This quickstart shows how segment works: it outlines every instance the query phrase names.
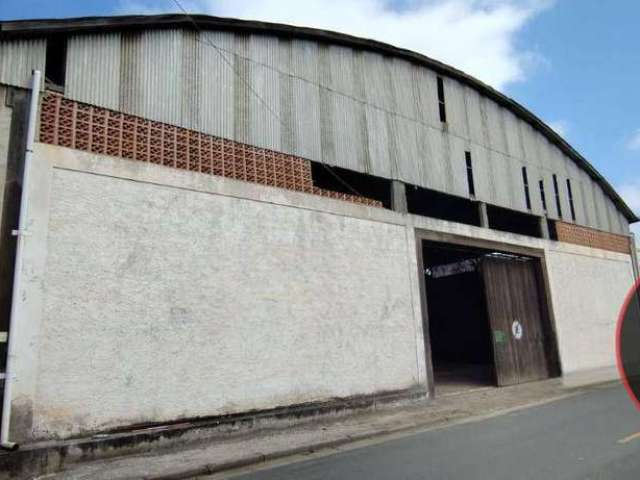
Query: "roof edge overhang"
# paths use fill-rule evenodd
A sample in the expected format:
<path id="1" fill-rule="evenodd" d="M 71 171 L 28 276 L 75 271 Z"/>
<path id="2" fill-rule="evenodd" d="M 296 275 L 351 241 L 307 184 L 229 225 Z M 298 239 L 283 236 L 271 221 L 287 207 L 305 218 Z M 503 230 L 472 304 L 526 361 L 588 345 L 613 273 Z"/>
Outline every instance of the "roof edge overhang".
<path id="1" fill-rule="evenodd" d="M 531 125 L 583 169 L 599 184 L 631 224 L 640 220 L 603 176 L 592 165 L 555 131 L 529 110 L 512 99 L 479 80 L 453 67 L 421 54 L 378 41 L 326 30 L 275 23 L 204 15 L 161 14 L 159 15 L 135 15 L 4 21 L 0 21 L 0 39 L 45 36 L 56 34 L 91 33 L 121 31 L 134 31 L 144 29 L 179 28 L 194 29 L 192 18 L 199 28 L 247 33 L 268 34 L 282 37 L 307 39 L 372 51 L 404 59 L 427 67 L 473 88 L 508 109 L 518 117 Z"/>

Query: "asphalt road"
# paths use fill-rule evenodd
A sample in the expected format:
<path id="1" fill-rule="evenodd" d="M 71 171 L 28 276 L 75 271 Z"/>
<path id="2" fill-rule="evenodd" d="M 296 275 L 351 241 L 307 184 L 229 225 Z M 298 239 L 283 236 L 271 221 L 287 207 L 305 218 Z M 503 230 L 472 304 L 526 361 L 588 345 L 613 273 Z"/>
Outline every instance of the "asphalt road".
<path id="1" fill-rule="evenodd" d="M 434 430 L 313 459 L 262 470 L 238 477 L 244 480 L 273 479 L 368 479 L 430 479 L 489 479 L 494 480 L 537 479 L 595 479 L 636 480 L 640 478 L 640 412 L 634 409 L 621 386 L 612 386 L 593 390 L 586 394 L 473 423 L 461 424 L 438 430 Z"/>

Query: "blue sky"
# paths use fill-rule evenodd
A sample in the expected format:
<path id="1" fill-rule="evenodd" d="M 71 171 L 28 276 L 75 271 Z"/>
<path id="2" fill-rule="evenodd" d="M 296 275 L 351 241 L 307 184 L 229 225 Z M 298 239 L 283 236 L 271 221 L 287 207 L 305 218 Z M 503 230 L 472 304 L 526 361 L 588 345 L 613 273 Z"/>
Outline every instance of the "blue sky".
<path id="1" fill-rule="evenodd" d="M 416 50 L 451 64 L 489 83 L 520 102 L 554 127 L 604 175 L 623 195 L 632 208 L 640 212 L 640 37 L 637 33 L 637 23 L 640 16 L 640 1 L 620 0 L 613 5 L 601 0 L 305 0 L 180 0 L 190 11 L 299 24 L 331 29 L 377 39 Z M 1 0 L 0 18 L 8 19 L 137 13 L 154 13 L 177 10 L 172 0 Z"/>

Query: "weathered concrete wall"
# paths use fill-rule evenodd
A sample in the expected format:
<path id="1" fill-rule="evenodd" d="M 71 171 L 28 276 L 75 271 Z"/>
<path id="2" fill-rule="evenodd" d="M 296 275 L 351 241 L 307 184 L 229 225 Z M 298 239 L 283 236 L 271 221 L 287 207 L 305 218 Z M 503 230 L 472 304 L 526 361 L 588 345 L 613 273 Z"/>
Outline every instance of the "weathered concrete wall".
<path id="1" fill-rule="evenodd" d="M 16 440 L 61 437 L 134 423 L 229 413 L 427 385 L 414 230 L 418 229 L 490 241 L 504 248 L 524 246 L 542 253 L 548 274 L 562 366 L 566 373 L 613 366 L 613 328 L 624 293 L 632 285 L 630 256 L 400 213 L 206 175 L 38 144 L 31 193 L 30 224 L 25 253 L 20 309 L 26 319 L 15 332 L 19 340 L 12 431 Z"/>
<path id="2" fill-rule="evenodd" d="M 557 330 L 563 373 L 569 374 L 583 370 L 595 370 L 615 365 L 615 333 L 618 316 L 626 296 L 634 281 L 632 266 L 629 256 L 598 255 L 595 250 L 589 255 L 571 252 L 549 251 L 546 257 L 555 315 L 557 320 Z"/>
<path id="3" fill-rule="evenodd" d="M 136 162 L 100 158 L 101 167 L 112 167 L 120 179 L 96 168 L 94 155 L 39 145 L 33 191 L 32 228 L 25 270 L 35 316 L 19 333 L 24 351 L 32 341 L 38 351 L 19 360 L 16 428 L 29 424 L 32 437 L 64 436 L 126 424 L 230 413 L 424 386 L 424 356 L 415 282 L 415 249 L 403 225 L 355 217 L 317 209 L 336 201 L 302 195 L 314 208 L 292 208 L 285 203 L 289 192 L 232 182 L 263 200 L 241 199 L 218 190 L 228 181 Z M 201 184 L 193 189 L 194 176 Z"/>

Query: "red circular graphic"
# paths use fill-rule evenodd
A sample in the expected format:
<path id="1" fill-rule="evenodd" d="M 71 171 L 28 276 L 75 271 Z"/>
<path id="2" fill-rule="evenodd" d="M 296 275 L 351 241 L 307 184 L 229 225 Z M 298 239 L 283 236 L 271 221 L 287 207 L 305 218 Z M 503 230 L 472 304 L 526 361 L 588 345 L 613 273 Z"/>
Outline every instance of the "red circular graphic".
<path id="1" fill-rule="evenodd" d="M 638 410 L 640 410 L 640 278 L 628 293 L 619 315 L 616 333 L 616 349 L 617 365 L 620 376 L 627 392 Z"/>

